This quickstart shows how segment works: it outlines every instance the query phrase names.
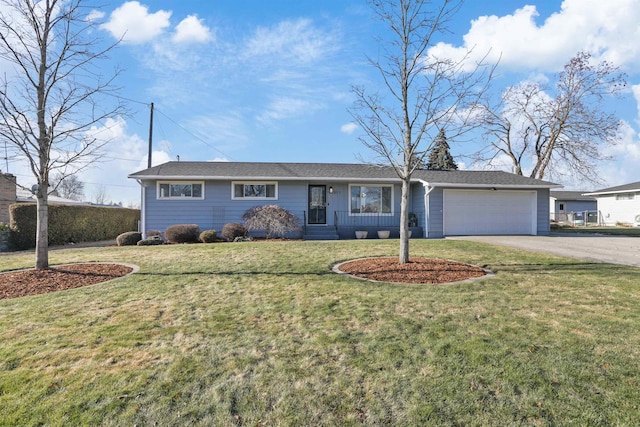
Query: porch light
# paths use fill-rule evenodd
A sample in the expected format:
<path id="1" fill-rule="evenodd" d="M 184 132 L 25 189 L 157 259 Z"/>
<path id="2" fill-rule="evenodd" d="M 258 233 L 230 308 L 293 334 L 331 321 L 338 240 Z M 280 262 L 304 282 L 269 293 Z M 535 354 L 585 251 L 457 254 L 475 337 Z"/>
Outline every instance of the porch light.
<path id="1" fill-rule="evenodd" d="M 329 188 L 329 193 L 331 193 L 331 195 L 334 191 L 333 187 L 331 185 Z"/>

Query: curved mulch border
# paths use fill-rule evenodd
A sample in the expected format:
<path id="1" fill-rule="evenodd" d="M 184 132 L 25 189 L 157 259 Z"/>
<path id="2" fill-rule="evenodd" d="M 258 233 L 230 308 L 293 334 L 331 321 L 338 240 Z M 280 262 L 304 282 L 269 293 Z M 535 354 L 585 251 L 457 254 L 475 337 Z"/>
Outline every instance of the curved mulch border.
<path id="1" fill-rule="evenodd" d="M 139 271 L 139 266 L 132 264 L 112 262 L 86 262 L 79 263 L 56 265 L 52 266 L 48 269 L 39 270 L 33 269 L 13 270 L 0 273 L 0 299 L 8 299 L 54 292 L 105 283 L 134 273 Z"/>
<path id="2" fill-rule="evenodd" d="M 399 264 L 397 257 L 372 257 L 346 261 L 332 266 L 332 271 L 350 276 L 357 279 L 375 282 L 383 282 L 401 284 L 460 284 L 493 277 L 494 273 L 489 270 L 476 266 L 451 260 L 417 257 L 410 258 L 410 262 L 406 264 Z"/>

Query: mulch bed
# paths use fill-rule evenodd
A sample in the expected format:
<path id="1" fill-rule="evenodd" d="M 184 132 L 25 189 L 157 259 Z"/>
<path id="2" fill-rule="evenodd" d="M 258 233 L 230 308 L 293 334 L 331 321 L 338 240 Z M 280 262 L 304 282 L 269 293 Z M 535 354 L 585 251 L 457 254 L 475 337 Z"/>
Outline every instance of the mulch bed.
<path id="1" fill-rule="evenodd" d="M 424 258 L 411 258 L 409 263 L 399 265 L 397 257 L 367 258 L 346 262 L 336 266 L 337 271 L 365 279 L 386 282 L 422 284 L 438 284 L 456 282 L 486 276 L 487 272 L 479 267 L 448 260 Z M 50 269 L 38 270 L 33 269 L 14 271 L 0 274 L 0 299 L 14 298 L 58 291 L 96 284 L 127 275 L 133 271 L 132 267 L 120 264 L 110 263 L 85 263 L 51 267 Z"/>
<path id="2" fill-rule="evenodd" d="M 119 264 L 101 263 L 85 263 L 51 267 L 47 269 L 37 270 L 33 269 L 16 271 L 0 274 L 0 299 L 14 298 L 64 290 L 96 284 L 127 275 L 133 271 L 132 267 Z"/>
<path id="3" fill-rule="evenodd" d="M 486 276 L 487 272 L 479 267 L 449 260 L 436 259 L 416 257 L 410 258 L 410 262 L 400 265 L 397 257 L 388 258 L 368 258 L 345 262 L 336 266 L 336 270 L 364 279 L 386 282 L 421 284 L 438 284 L 456 282 Z"/>

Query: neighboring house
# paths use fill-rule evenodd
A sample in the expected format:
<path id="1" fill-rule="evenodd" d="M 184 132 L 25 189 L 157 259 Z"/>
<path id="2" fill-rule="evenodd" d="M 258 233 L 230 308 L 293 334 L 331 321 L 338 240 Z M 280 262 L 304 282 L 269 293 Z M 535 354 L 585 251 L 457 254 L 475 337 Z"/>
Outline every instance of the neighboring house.
<path id="1" fill-rule="evenodd" d="M 596 197 L 597 201 L 597 208 L 602 221 L 605 225 L 612 226 L 622 224 L 640 226 L 640 182 L 633 183 L 602 189 L 584 195 Z"/>
<path id="2" fill-rule="evenodd" d="M 370 238 L 376 236 L 376 230 L 390 230 L 392 237 L 398 237 L 400 220 L 401 182 L 391 167 L 357 164 L 209 162 L 170 162 L 128 175 L 140 183 L 142 188 L 141 228 L 144 233 L 150 230 L 163 230 L 172 224 L 195 223 L 202 229 L 220 229 L 228 222 L 241 222 L 241 216 L 248 209 L 257 205 L 275 204 L 287 209 L 299 217 L 304 228 L 301 237 L 307 239 L 354 238 L 354 231 L 367 231 Z M 416 170 L 412 177 L 409 200 L 410 224 L 413 237 L 439 238 L 450 235 L 518 234 L 533 235 L 548 235 L 550 227 L 549 190 L 560 185 L 500 171 L 450 171 Z"/>
<path id="3" fill-rule="evenodd" d="M 16 191 L 16 203 L 37 203 L 37 198 L 33 193 L 22 188 L 18 187 Z M 84 201 L 80 201 L 66 198 L 50 194 L 47 199 L 49 204 L 60 204 L 71 205 L 75 204 L 84 205 L 88 205 L 91 203 Z"/>
<path id="4" fill-rule="evenodd" d="M 8 224 L 10 220 L 9 213 L 9 206 L 16 202 L 16 177 L 11 174 L 0 172 L 0 223 Z"/>
<path id="5" fill-rule="evenodd" d="M 578 221 L 584 222 L 585 214 L 589 222 L 597 223 L 597 202 L 595 197 L 585 195 L 586 191 L 560 191 L 552 190 L 550 193 L 550 206 L 551 220 L 558 222 L 567 222 L 574 223 Z"/>
<path id="6" fill-rule="evenodd" d="M 15 203 L 19 203 L 36 202 L 36 198 L 32 193 L 17 186 L 15 176 L 7 173 L 2 173 L 0 170 L 0 222 L 7 224 L 10 223 L 9 206 Z M 89 204 L 86 202 L 81 202 L 52 195 L 49 195 L 48 200 L 49 204 Z"/>

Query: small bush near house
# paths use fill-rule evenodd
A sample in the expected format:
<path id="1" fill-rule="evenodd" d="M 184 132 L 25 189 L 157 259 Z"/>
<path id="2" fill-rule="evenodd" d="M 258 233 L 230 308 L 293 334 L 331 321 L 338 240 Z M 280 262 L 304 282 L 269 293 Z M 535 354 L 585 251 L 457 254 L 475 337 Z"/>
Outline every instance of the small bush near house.
<path id="1" fill-rule="evenodd" d="M 147 238 L 148 238 L 155 236 L 159 236 L 161 239 L 162 237 L 162 232 L 158 230 L 148 230 L 146 233 Z"/>
<path id="2" fill-rule="evenodd" d="M 257 206 L 250 209 L 243 214 L 242 218 L 249 230 L 264 231 L 267 238 L 278 236 L 282 237 L 286 234 L 300 231 L 301 227 L 299 218 L 287 210 L 277 205 L 268 205 L 264 206 Z"/>
<path id="3" fill-rule="evenodd" d="M 247 228 L 243 224 L 237 223 L 228 223 L 223 226 L 221 231 L 221 235 L 225 240 L 232 241 L 239 237 L 241 238 L 247 236 L 248 232 Z"/>
<path id="4" fill-rule="evenodd" d="M 216 230 L 206 230 L 202 232 L 201 231 L 199 238 L 200 241 L 204 243 L 212 243 L 216 242 L 217 238 L 217 234 Z"/>
<path id="5" fill-rule="evenodd" d="M 121 234 L 117 236 L 116 240 L 117 246 L 132 246 L 137 244 L 142 238 L 142 234 L 139 232 L 129 231 L 131 232 L 126 232 Z"/>
<path id="6" fill-rule="evenodd" d="M 137 242 L 137 246 L 145 246 L 158 245 L 162 245 L 164 242 L 161 237 L 161 236 L 156 235 L 148 237 L 149 238 L 143 239 Z"/>
<path id="7" fill-rule="evenodd" d="M 199 226 L 195 224 L 178 224 L 167 227 L 164 233 L 166 240 L 171 243 L 195 243 L 199 242 L 199 238 L 200 232 Z"/>

